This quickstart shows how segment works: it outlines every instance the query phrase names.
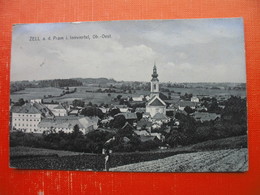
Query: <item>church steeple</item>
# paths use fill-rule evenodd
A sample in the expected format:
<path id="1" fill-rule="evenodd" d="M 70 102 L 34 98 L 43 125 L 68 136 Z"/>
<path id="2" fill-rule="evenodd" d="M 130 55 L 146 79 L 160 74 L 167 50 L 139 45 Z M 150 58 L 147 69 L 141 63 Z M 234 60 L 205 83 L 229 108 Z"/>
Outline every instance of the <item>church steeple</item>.
<path id="1" fill-rule="evenodd" d="M 151 83 L 151 97 L 153 97 L 155 95 L 159 97 L 159 82 L 157 70 L 156 64 L 154 63 L 153 71 Z"/>
<path id="2" fill-rule="evenodd" d="M 157 68 L 155 63 L 154 62 L 153 73 L 151 76 L 152 76 L 152 81 L 160 81 L 158 79 Z"/>

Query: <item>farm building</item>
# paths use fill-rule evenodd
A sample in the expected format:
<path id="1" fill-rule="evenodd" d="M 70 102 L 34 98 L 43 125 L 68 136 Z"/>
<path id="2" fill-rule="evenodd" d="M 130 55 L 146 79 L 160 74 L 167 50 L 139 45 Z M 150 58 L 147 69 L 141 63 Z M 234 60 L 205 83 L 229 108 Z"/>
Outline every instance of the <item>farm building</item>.
<path id="1" fill-rule="evenodd" d="M 195 96 L 193 97 L 191 97 L 191 102 L 197 102 L 198 103 L 199 102 L 199 98 Z"/>
<path id="2" fill-rule="evenodd" d="M 124 113 L 119 113 L 115 115 L 115 117 L 120 116 L 124 116 L 127 122 L 130 122 L 131 124 L 137 120 L 137 116 L 136 113 L 126 112 Z"/>
<path id="3" fill-rule="evenodd" d="M 68 114 L 66 109 L 60 104 L 44 104 L 47 108 L 51 110 L 51 111 L 54 115 L 55 116 L 67 116 Z"/>
<path id="4" fill-rule="evenodd" d="M 76 125 L 78 125 L 80 131 L 84 134 L 97 129 L 98 127 L 98 121 L 101 120 L 97 117 L 78 117 L 66 116 L 64 117 L 57 117 L 50 119 L 47 118 L 43 119 L 42 120 L 38 125 L 38 131 L 39 133 L 43 133 L 44 131 L 48 132 L 54 131 L 59 132 L 57 131 L 62 131 L 66 133 L 72 133 L 75 126 Z"/>
<path id="5" fill-rule="evenodd" d="M 132 100 L 135 102 L 142 102 L 144 98 L 144 96 L 142 95 L 136 97 L 132 97 Z"/>
<path id="6" fill-rule="evenodd" d="M 208 121 L 219 119 L 221 117 L 220 114 L 213 113 L 203 112 L 196 112 L 191 115 L 193 116 L 195 120 L 203 122 Z"/>

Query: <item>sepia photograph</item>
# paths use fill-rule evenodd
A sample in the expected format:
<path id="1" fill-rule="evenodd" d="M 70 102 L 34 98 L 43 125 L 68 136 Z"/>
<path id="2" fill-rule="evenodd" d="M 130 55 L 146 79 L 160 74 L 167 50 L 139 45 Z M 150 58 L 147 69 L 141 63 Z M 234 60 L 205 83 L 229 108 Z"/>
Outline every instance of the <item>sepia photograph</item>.
<path id="1" fill-rule="evenodd" d="M 13 25 L 11 54 L 10 109 L 10 168 L 19 169 L 98 171 L 138 172 L 248 172 L 248 147 L 245 51 L 243 18 L 217 18 L 210 19 L 146 20 L 57 23 L 21 24 Z"/>

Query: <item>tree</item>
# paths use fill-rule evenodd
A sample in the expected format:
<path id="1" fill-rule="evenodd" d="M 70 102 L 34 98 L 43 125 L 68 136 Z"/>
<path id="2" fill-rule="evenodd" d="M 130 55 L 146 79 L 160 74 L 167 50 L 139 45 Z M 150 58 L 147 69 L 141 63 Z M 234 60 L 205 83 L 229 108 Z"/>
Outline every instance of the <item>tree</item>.
<path id="1" fill-rule="evenodd" d="M 76 137 L 82 137 L 83 135 L 83 134 L 80 130 L 78 125 L 76 124 L 73 128 L 73 132 L 72 132 L 71 136 L 74 140 Z"/>
<path id="2" fill-rule="evenodd" d="M 191 107 L 187 106 L 184 108 L 184 111 L 188 113 L 189 114 L 193 113 L 194 111 Z"/>
<path id="3" fill-rule="evenodd" d="M 176 130 L 172 130 L 169 135 L 168 135 L 166 139 L 166 143 L 170 145 L 172 147 L 177 147 L 178 145 L 182 145 L 184 141 L 185 138 L 184 134 Z"/>
<path id="4" fill-rule="evenodd" d="M 160 99 L 164 100 L 168 100 L 168 97 L 162 93 L 159 93 L 159 95 Z"/>
<path id="5" fill-rule="evenodd" d="M 25 104 L 26 103 L 23 98 L 21 98 L 18 100 L 19 101 L 14 104 L 16 106 L 21 106 Z"/>
<path id="6" fill-rule="evenodd" d="M 109 111 L 109 115 L 113 116 L 113 118 L 116 114 L 120 113 L 120 109 L 118 108 L 114 109 L 113 109 Z"/>
<path id="7" fill-rule="evenodd" d="M 246 99 L 241 99 L 241 97 L 232 96 L 226 101 L 225 106 L 225 107 L 222 113 L 222 118 L 225 120 L 230 120 L 230 122 L 240 124 L 246 125 L 247 121 L 247 114 L 246 103 Z"/>
<path id="8" fill-rule="evenodd" d="M 113 121 L 113 127 L 116 128 L 121 128 L 125 125 L 126 121 L 125 117 L 123 115 L 119 115 L 115 117 Z"/>
<path id="9" fill-rule="evenodd" d="M 143 114 L 138 112 L 135 114 L 137 115 L 137 119 L 138 121 L 142 119 Z"/>
<path id="10" fill-rule="evenodd" d="M 81 115 L 82 115 L 90 117 L 97 116 L 102 119 L 104 116 L 103 112 L 98 108 L 94 106 L 89 106 L 87 107 L 83 109 L 82 108 Z"/>
<path id="11" fill-rule="evenodd" d="M 74 101 L 73 99 L 72 105 L 75 107 L 84 107 L 85 103 L 84 101 L 75 99 Z"/>
<path id="12" fill-rule="evenodd" d="M 117 99 L 120 100 L 122 97 L 122 95 L 117 95 Z"/>

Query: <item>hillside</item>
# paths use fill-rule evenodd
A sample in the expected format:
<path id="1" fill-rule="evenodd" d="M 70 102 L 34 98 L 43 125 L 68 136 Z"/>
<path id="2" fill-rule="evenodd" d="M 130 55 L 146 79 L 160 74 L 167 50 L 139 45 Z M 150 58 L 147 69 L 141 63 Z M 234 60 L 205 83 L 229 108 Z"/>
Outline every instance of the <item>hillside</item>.
<path id="1" fill-rule="evenodd" d="M 135 172 L 244 172 L 248 170 L 248 160 L 247 156 L 248 152 L 246 147 L 241 149 L 234 149 L 211 151 L 199 152 L 184 154 L 179 154 L 169 157 L 164 158 L 162 159 L 136 163 L 127 165 L 120 166 L 111 169 L 111 171 L 130 172 L 134 171 Z"/>

